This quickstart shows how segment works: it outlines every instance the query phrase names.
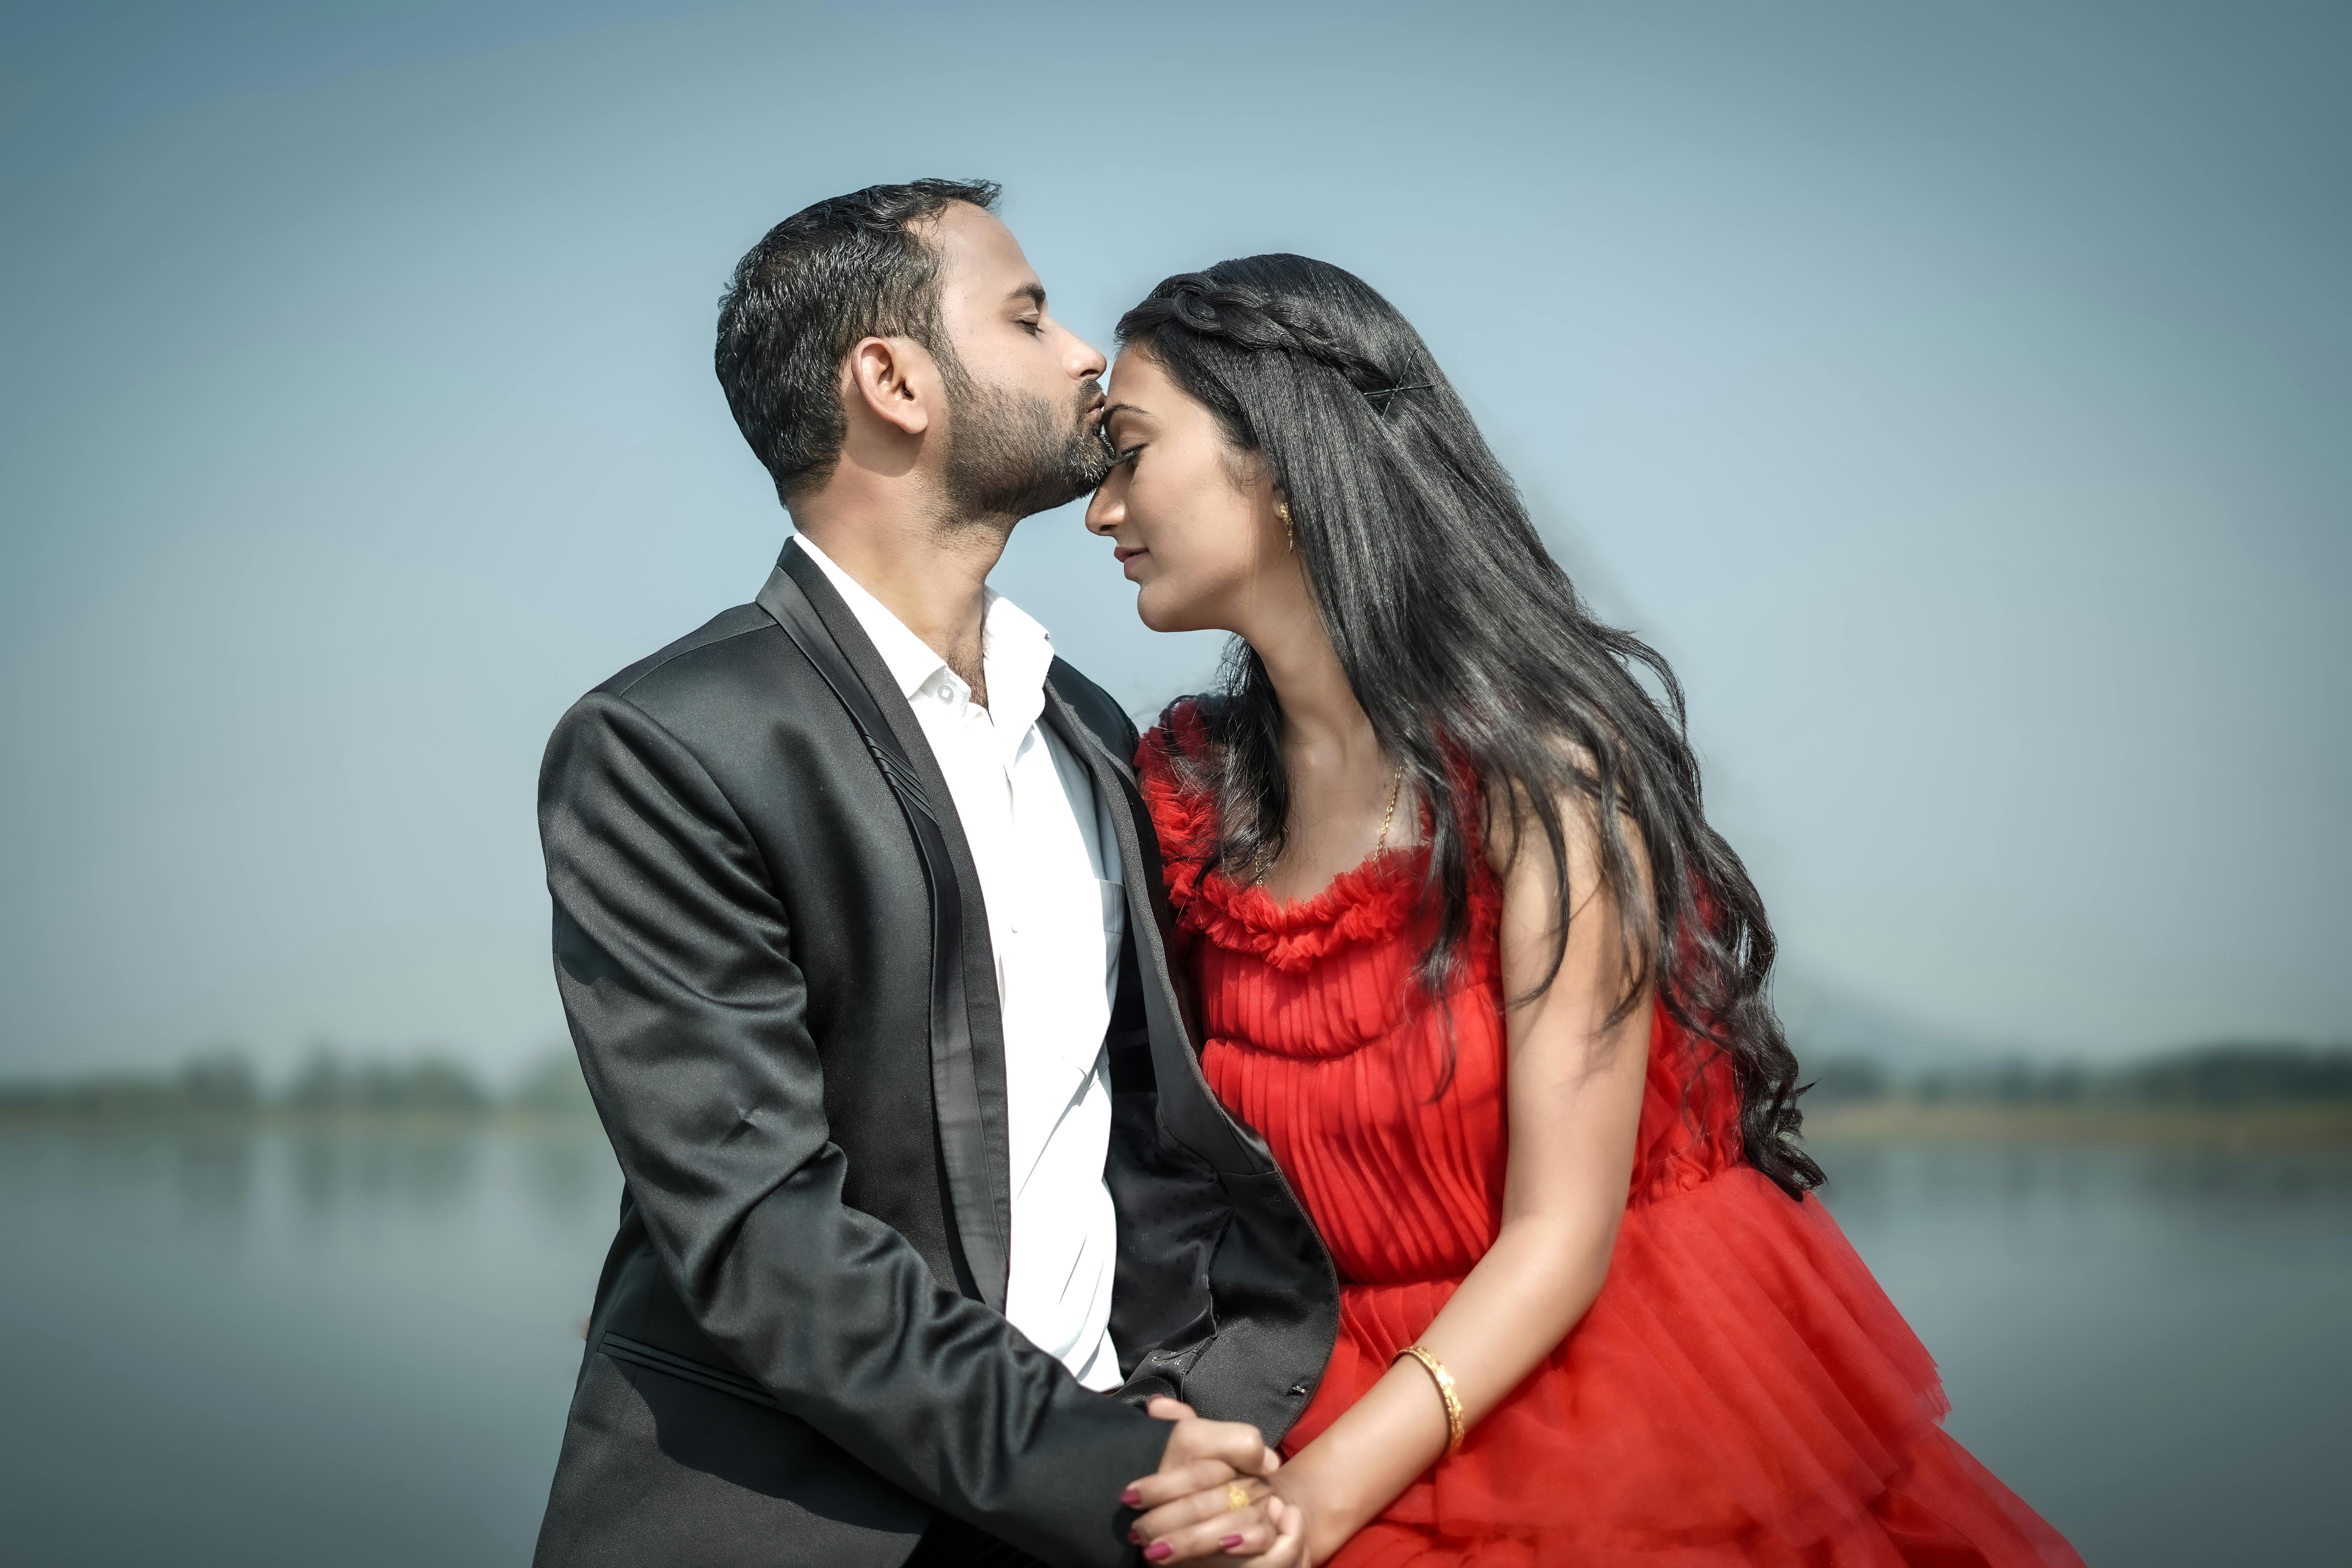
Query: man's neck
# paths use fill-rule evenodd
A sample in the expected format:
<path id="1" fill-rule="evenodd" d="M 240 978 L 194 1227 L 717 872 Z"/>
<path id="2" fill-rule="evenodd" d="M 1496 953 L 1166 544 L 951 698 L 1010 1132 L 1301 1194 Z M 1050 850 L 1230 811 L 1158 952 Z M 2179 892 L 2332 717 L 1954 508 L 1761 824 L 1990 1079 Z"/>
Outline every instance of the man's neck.
<path id="1" fill-rule="evenodd" d="M 971 689 L 975 702 L 985 708 L 987 698 L 982 658 L 985 579 L 1002 555 L 1008 536 L 999 529 L 977 525 L 943 531 L 935 519 L 877 510 L 855 516 L 819 506 L 794 510 L 794 526 L 935 652 Z"/>

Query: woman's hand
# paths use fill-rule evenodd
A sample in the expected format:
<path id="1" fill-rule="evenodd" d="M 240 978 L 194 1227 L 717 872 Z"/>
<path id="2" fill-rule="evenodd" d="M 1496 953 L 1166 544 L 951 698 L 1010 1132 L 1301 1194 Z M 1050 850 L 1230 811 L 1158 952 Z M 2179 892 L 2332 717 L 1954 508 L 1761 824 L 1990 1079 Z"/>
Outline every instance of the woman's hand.
<path id="1" fill-rule="evenodd" d="M 1276 1494 L 1266 1479 L 1280 1466 L 1279 1456 L 1265 1448 L 1261 1465 L 1244 1470 L 1222 1458 L 1187 1456 L 1173 1444 L 1160 1471 L 1135 1482 L 1125 1496 L 1130 1506 L 1144 1510 L 1130 1530 L 1130 1539 L 1144 1546 L 1144 1560 L 1154 1564 L 1203 1561 L 1255 1568 L 1307 1568 L 1305 1510 Z M 1182 1422 L 1198 1421 L 1192 1408 L 1164 1396 L 1150 1402 L 1148 1412 L 1158 1418 Z"/>
<path id="2" fill-rule="evenodd" d="M 1265 1506 L 1276 1531 L 1275 1538 L 1263 1554 L 1244 1560 L 1247 1568 L 1312 1568 L 1312 1561 L 1308 1553 L 1307 1516 L 1304 1510 L 1277 1494 L 1269 1498 Z"/>

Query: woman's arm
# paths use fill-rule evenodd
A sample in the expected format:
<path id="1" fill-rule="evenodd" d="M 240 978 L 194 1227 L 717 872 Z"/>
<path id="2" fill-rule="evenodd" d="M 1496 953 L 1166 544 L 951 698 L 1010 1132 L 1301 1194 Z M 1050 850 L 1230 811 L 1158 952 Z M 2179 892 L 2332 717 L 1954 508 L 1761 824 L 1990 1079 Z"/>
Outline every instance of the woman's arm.
<path id="1" fill-rule="evenodd" d="M 1585 813 L 1564 802 L 1572 911 L 1563 964 L 1549 989 L 1508 1012 L 1507 1109 L 1510 1137 L 1502 1224 L 1496 1240 L 1419 1341 L 1453 1375 L 1465 1422 L 1473 1426 L 1501 1402 L 1580 1320 L 1602 1285 L 1627 1196 L 1647 1058 L 1651 1008 L 1645 996 L 1617 1024 L 1608 1024 L 1627 980 L 1616 905 L 1600 878 L 1594 828 Z M 1274 1487 L 1306 1508 L 1310 1560 L 1321 1562 L 1371 1520 L 1444 1452 L 1449 1431 L 1440 1394 L 1426 1369 L 1406 1357 L 1272 1479 Z M 1500 939 L 1504 996 L 1526 996 L 1550 969 L 1559 917 L 1553 861 L 1538 832 L 1518 835 L 1518 854 L 1494 853 L 1503 891 Z"/>

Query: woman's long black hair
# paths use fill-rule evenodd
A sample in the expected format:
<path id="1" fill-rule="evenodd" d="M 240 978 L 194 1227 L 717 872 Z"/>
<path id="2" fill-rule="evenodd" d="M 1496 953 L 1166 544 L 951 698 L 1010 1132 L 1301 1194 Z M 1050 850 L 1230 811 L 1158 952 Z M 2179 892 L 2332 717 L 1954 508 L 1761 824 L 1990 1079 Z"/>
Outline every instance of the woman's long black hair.
<path id="1" fill-rule="evenodd" d="M 1766 994 L 1776 945 L 1759 897 L 1737 855 L 1706 821 L 1679 686 L 1664 658 L 1636 637 L 1597 621 L 1541 541 L 1517 492 L 1414 330 L 1379 293 L 1342 268 L 1280 253 L 1235 260 L 1166 279 L 1118 322 L 1120 344 L 1143 351 L 1217 417 L 1234 448 L 1262 457 L 1288 507 L 1298 551 L 1336 654 L 1377 736 L 1431 807 L 1430 888 L 1438 918 L 1420 973 L 1430 994 L 1443 997 L 1470 925 L 1471 821 L 1516 846 L 1529 830 L 1549 845 L 1562 911 L 1570 907 L 1563 801 L 1582 802 L 1618 915 L 1630 980 L 1612 1022 L 1625 1017 L 1652 989 L 1679 1025 L 1731 1058 L 1747 1160 L 1792 1196 L 1822 1183 L 1820 1169 L 1798 1146 L 1797 1065 Z M 1218 697 L 1200 706 L 1212 745 L 1202 766 L 1221 800 L 1220 867 L 1246 882 L 1279 857 L 1289 807 L 1277 697 L 1256 653 L 1237 641 Z M 1545 986 L 1565 959 L 1563 919 Z M 1649 862 L 1646 887 L 1627 826 Z M 1654 697 L 1635 671 L 1645 669 L 1664 696 Z"/>

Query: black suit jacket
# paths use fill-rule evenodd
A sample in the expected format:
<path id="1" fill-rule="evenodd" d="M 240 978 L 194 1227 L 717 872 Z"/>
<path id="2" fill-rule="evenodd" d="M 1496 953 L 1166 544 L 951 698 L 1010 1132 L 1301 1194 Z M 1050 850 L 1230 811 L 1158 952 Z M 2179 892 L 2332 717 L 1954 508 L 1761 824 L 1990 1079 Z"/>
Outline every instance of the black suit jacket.
<path id="1" fill-rule="evenodd" d="M 1116 1563 L 1129 1555 L 1117 1492 L 1158 1464 L 1169 1427 L 1139 1408 L 1156 1391 L 1279 1436 L 1307 1404 L 1336 1337 L 1337 1288 L 1328 1256 L 1259 1137 L 1227 1115 L 1206 1087 L 1167 956 L 1169 921 L 1155 840 L 1130 769 L 1136 731 L 1108 695 L 1057 660 L 1043 718 L 1088 766 L 1114 819 L 1129 903 L 1128 941 L 1108 1039 L 1115 1105 L 1106 1177 L 1119 1217 L 1111 1334 L 1128 1381 L 1123 1400 L 1089 1392 L 1002 1317 L 1011 1215 L 1002 1028 L 981 887 L 942 777 L 911 710 L 853 616 L 811 558 L 791 544 L 761 595 L 589 692 L 556 728 L 539 795 L 560 987 L 585 1075 L 625 1179 L 621 1225 L 605 1265 L 537 1557 L 539 1564 L 898 1564 L 941 1509 L 1056 1563 Z"/>

